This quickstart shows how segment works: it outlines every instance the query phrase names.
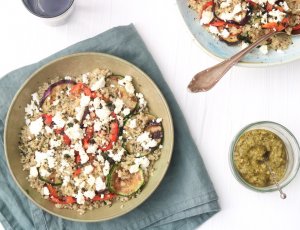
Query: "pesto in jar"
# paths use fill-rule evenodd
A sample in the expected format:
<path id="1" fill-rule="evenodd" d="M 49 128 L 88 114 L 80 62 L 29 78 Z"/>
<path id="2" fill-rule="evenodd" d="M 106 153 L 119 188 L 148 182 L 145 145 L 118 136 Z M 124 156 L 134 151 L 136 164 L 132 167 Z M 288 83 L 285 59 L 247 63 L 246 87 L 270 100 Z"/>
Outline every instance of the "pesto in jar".
<path id="1" fill-rule="evenodd" d="M 233 156 L 235 167 L 243 179 L 250 184 L 257 187 L 266 187 L 275 184 L 275 182 L 270 172 L 266 163 L 267 162 L 276 175 L 276 178 L 279 182 L 284 176 L 286 171 L 287 165 L 287 155 L 285 145 L 281 139 L 277 135 L 270 131 L 262 129 L 255 129 L 246 132 L 242 134 L 236 143 L 234 147 L 234 152 Z"/>

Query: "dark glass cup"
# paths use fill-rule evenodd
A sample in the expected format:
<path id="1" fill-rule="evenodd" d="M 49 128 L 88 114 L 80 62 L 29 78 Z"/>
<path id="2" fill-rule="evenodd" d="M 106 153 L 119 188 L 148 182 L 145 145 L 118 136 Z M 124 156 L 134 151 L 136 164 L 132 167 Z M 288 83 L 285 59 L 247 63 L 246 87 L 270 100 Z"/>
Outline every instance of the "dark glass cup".
<path id="1" fill-rule="evenodd" d="M 65 22 L 73 10 L 74 6 L 74 0 L 22 0 L 25 6 L 29 12 L 38 17 L 41 18 L 46 22 L 52 25 L 56 25 Z"/>

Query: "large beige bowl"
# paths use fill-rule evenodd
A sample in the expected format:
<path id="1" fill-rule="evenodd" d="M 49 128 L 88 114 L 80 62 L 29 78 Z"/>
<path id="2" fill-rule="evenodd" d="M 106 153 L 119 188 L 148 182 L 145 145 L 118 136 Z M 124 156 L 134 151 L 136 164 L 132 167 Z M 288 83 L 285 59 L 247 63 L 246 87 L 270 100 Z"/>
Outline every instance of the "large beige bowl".
<path id="1" fill-rule="evenodd" d="M 19 187 L 27 197 L 44 210 L 54 215 L 71 220 L 88 222 L 101 221 L 107 220 L 118 217 L 132 210 L 141 204 L 154 192 L 162 180 L 166 172 L 171 159 L 173 144 L 173 127 L 171 115 L 167 104 L 162 94 L 154 83 L 146 74 L 136 67 L 128 62 L 119 58 L 110 55 L 98 53 L 79 53 L 58 59 L 44 66 L 35 72 L 24 84 L 15 96 L 8 112 L 5 126 L 4 141 L 6 156 L 9 168 L 12 175 Z M 155 115 L 163 118 L 163 126 L 165 135 L 161 157 L 155 164 L 155 172 L 139 196 L 125 203 L 117 201 L 110 207 L 106 206 L 95 210 L 89 211 L 83 215 L 79 215 L 76 211 L 63 209 L 57 209 L 50 201 L 43 199 L 39 193 L 30 187 L 26 179 L 28 172 L 23 171 L 20 161 L 20 154 L 18 149 L 19 135 L 21 127 L 24 126 L 25 105 L 30 102 L 32 93 L 36 91 L 41 84 L 45 82 L 49 82 L 51 78 L 58 76 L 75 75 L 81 74 L 92 70 L 97 67 L 111 69 L 114 73 L 124 75 L 131 75 L 138 91 L 143 93 L 149 104 L 150 111 Z M 120 208 L 123 203 L 124 207 Z"/>

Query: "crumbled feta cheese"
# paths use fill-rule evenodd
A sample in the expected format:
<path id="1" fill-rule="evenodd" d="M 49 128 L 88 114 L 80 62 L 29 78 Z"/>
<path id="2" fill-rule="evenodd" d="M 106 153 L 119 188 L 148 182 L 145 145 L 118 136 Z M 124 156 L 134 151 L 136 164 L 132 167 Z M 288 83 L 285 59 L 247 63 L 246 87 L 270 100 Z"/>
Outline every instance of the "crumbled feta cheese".
<path id="1" fill-rule="evenodd" d="M 52 105 L 55 106 L 57 106 L 59 104 L 59 100 L 58 99 L 54 101 L 53 101 Z"/>
<path id="2" fill-rule="evenodd" d="M 54 157 L 48 157 L 47 159 L 48 163 L 48 167 L 51 169 L 55 167 L 56 163 L 56 161 Z"/>
<path id="3" fill-rule="evenodd" d="M 156 121 L 156 123 L 161 123 L 162 122 L 162 118 L 157 118 Z"/>
<path id="4" fill-rule="evenodd" d="M 91 86 L 91 90 L 94 91 L 95 91 L 104 87 L 105 85 L 105 77 L 103 76 Z"/>
<path id="5" fill-rule="evenodd" d="M 111 112 L 106 106 L 101 109 L 96 109 L 95 112 L 97 116 L 102 122 L 106 122 L 106 124 L 109 120 L 108 119 L 111 113 Z"/>
<path id="6" fill-rule="evenodd" d="M 93 105 L 95 110 L 99 108 L 101 103 L 101 102 L 100 98 L 96 97 L 93 101 Z"/>
<path id="7" fill-rule="evenodd" d="M 65 122 L 62 117 L 60 112 L 57 112 L 53 118 L 52 117 L 52 121 L 56 124 L 58 128 L 63 128 L 65 124 Z"/>
<path id="8" fill-rule="evenodd" d="M 85 203 L 85 199 L 83 194 L 82 193 L 81 189 L 79 189 L 77 194 L 75 195 L 77 203 L 80 204 L 84 204 Z"/>
<path id="9" fill-rule="evenodd" d="M 145 169 L 149 166 L 150 162 L 148 158 L 144 156 L 143 157 L 137 158 L 135 158 L 135 164 L 131 165 L 129 169 L 129 172 L 132 174 L 138 172 L 140 166 L 144 169 Z"/>
<path id="10" fill-rule="evenodd" d="M 62 185 L 63 187 L 67 186 L 70 181 L 70 176 L 64 176 Z"/>
<path id="11" fill-rule="evenodd" d="M 85 107 L 82 107 L 80 106 L 75 108 L 76 115 L 75 116 L 78 121 L 82 121 L 81 120 L 83 116 L 85 111 Z"/>
<path id="12" fill-rule="evenodd" d="M 247 43 L 243 41 L 241 47 L 243 49 L 244 49 L 249 46 L 249 43 Z"/>
<path id="13" fill-rule="evenodd" d="M 88 105 L 90 101 L 90 96 L 86 96 L 83 94 L 81 94 L 80 105 L 82 107 L 88 106 Z"/>
<path id="14" fill-rule="evenodd" d="M 286 1 L 282 1 L 284 2 L 281 2 L 281 6 L 283 7 L 284 11 L 289 11 L 290 10 L 289 6 L 288 6 Z"/>
<path id="15" fill-rule="evenodd" d="M 110 149 L 109 152 L 108 156 L 114 160 L 116 162 L 120 162 L 123 155 L 125 151 L 123 148 L 122 149 L 117 152 L 118 153 L 113 153 L 112 149 L 111 151 Z"/>
<path id="16" fill-rule="evenodd" d="M 130 166 L 129 171 L 132 175 L 133 174 L 139 171 L 139 165 L 135 164 L 134 164 Z"/>
<path id="17" fill-rule="evenodd" d="M 50 148 L 52 149 L 58 147 L 62 144 L 61 140 L 56 140 L 52 138 L 51 140 L 50 138 Z"/>
<path id="18" fill-rule="evenodd" d="M 150 133 L 146 131 L 143 133 L 139 136 L 138 135 L 137 142 L 139 142 L 144 149 L 147 150 L 156 146 L 157 146 L 157 142 L 154 139 L 150 138 Z"/>
<path id="19" fill-rule="evenodd" d="M 85 151 L 88 153 L 95 153 L 98 147 L 98 145 L 94 144 L 89 144 L 88 149 Z"/>
<path id="20" fill-rule="evenodd" d="M 129 121 L 129 126 L 128 124 L 129 128 L 133 129 L 137 127 L 137 124 L 136 119 L 133 119 Z"/>
<path id="21" fill-rule="evenodd" d="M 130 113 L 130 109 L 128 108 L 124 108 L 124 110 L 122 112 L 125 117 L 129 115 Z"/>
<path id="22" fill-rule="evenodd" d="M 261 53 L 266 54 L 268 53 L 268 46 L 266 45 L 262 45 L 259 49 Z"/>
<path id="23" fill-rule="evenodd" d="M 276 1 L 277 0 L 267 0 L 267 2 L 268 2 L 272 5 L 274 5 Z"/>
<path id="24" fill-rule="evenodd" d="M 83 74 L 82 77 L 82 82 L 85 84 L 89 84 L 89 82 L 87 74 Z"/>
<path id="25" fill-rule="evenodd" d="M 103 175 L 106 176 L 109 174 L 110 168 L 110 164 L 106 159 L 104 165 L 104 166 L 102 170 L 103 171 Z"/>
<path id="26" fill-rule="evenodd" d="M 214 17 L 213 12 L 209 10 L 206 10 L 202 12 L 202 16 L 200 21 L 200 25 L 204 25 L 208 24 L 212 21 Z"/>
<path id="27" fill-rule="evenodd" d="M 217 27 L 215 26 L 211 26 L 211 24 L 209 27 L 209 31 L 213 34 L 217 34 L 215 35 L 219 34 L 219 31 Z"/>
<path id="28" fill-rule="evenodd" d="M 80 154 L 81 164 L 87 163 L 85 162 L 88 162 L 89 158 L 87 154 L 86 153 L 82 153 Z"/>
<path id="29" fill-rule="evenodd" d="M 277 10 L 273 9 L 273 10 L 269 12 L 269 15 L 273 17 L 269 19 L 269 22 L 281 22 L 284 18 L 286 14 L 287 13 L 282 12 L 279 10 Z"/>
<path id="30" fill-rule="evenodd" d="M 95 120 L 94 123 L 94 131 L 96 132 L 101 130 L 102 124 L 99 120 Z"/>
<path id="31" fill-rule="evenodd" d="M 86 198 L 93 199 L 95 196 L 95 192 L 93 191 L 87 190 L 89 191 L 85 191 L 84 194 L 84 195 Z"/>
<path id="32" fill-rule="evenodd" d="M 85 166 L 84 169 L 84 173 L 86 174 L 90 174 L 94 169 L 95 168 L 91 165 L 87 165 L 89 166 Z"/>
<path id="33" fill-rule="evenodd" d="M 31 122 L 30 119 L 26 118 L 25 117 L 25 122 L 28 127 L 30 123 Z"/>
<path id="34" fill-rule="evenodd" d="M 117 114 L 119 114 L 122 109 L 124 104 L 123 100 L 122 100 L 118 98 L 112 103 L 115 105 L 114 113 Z"/>
<path id="35" fill-rule="evenodd" d="M 138 158 L 135 159 L 135 164 L 139 164 L 143 169 L 145 169 L 149 166 L 150 162 L 148 158 L 145 156 Z"/>
<path id="36" fill-rule="evenodd" d="M 95 180 L 96 180 L 94 176 L 90 175 L 89 176 L 87 180 L 87 183 L 91 186 L 93 186 L 95 184 Z"/>
<path id="37" fill-rule="evenodd" d="M 69 76 L 65 76 L 64 79 L 67 80 L 71 80 L 73 79 Z"/>
<path id="38" fill-rule="evenodd" d="M 221 8 L 225 8 L 230 6 L 232 2 L 232 0 L 229 0 L 221 2 L 220 7 Z"/>
<path id="39" fill-rule="evenodd" d="M 53 128 L 52 130 L 49 126 L 45 126 L 46 133 L 50 134 L 53 133 Z"/>
<path id="40" fill-rule="evenodd" d="M 104 159 L 102 155 L 100 154 L 99 153 L 96 157 L 99 162 L 104 163 Z"/>
<path id="41" fill-rule="evenodd" d="M 82 181 L 79 185 L 78 187 L 82 189 L 83 188 L 85 187 L 86 183 L 85 181 Z"/>
<path id="42" fill-rule="evenodd" d="M 38 106 L 39 102 L 39 98 L 37 93 L 33 93 L 31 96 L 34 103 L 35 102 Z"/>
<path id="43" fill-rule="evenodd" d="M 267 13 L 266 13 L 262 15 L 261 19 L 261 23 L 264 24 L 268 23 L 268 20 Z"/>
<path id="44" fill-rule="evenodd" d="M 34 111 L 38 112 L 38 107 L 35 105 L 33 99 L 30 104 L 27 104 L 26 108 L 25 106 L 25 111 L 26 115 L 31 116 L 33 116 L 34 112 Z"/>
<path id="45" fill-rule="evenodd" d="M 125 90 L 130 94 L 134 94 L 135 89 L 134 88 L 132 82 L 132 77 L 128 75 L 126 75 L 123 79 L 119 80 L 118 79 L 118 84 L 125 87 Z"/>
<path id="46" fill-rule="evenodd" d="M 72 159 L 74 157 L 75 153 L 74 149 L 67 149 L 69 150 L 64 150 L 62 151 L 62 155 L 65 156 L 66 155 L 71 157 Z"/>
<path id="47" fill-rule="evenodd" d="M 75 124 L 71 127 L 69 127 L 65 129 L 65 134 L 73 141 L 75 141 L 79 139 L 82 139 L 84 135 L 83 131 L 80 127 L 79 124 Z"/>
<path id="48" fill-rule="evenodd" d="M 224 38 L 228 38 L 230 34 L 227 29 L 225 29 L 219 34 Z"/>
<path id="49" fill-rule="evenodd" d="M 45 186 L 46 187 L 43 187 L 42 191 L 43 195 L 48 196 L 50 195 L 49 189 Z"/>
<path id="50" fill-rule="evenodd" d="M 144 95 L 141 93 L 136 93 L 136 95 L 139 100 L 139 104 L 140 110 L 144 109 L 146 107 L 147 103 L 148 102 L 144 99 Z"/>
<path id="51" fill-rule="evenodd" d="M 105 189 L 106 188 L 106 184 L 105 183 L 102 179 L 101 177 L 97 177 L 95 182 L 96 186 L 94 187 L 96 187 L 96 191 L 101 191 Z"/>
<path id="52" fill-rule="evenodd" d="M 35 155 L 36 167 L 42 166 L 40 165 L 47 159 L 53 156 L 54 155 L 54 151 L 52 150 L 48 150 L 47 152 L 43 152 L 35 151 Z"/>
<path id="53" fill-rule="evenodd" d="M 30 167 L 30 170 L 29 177 L 37 177 L 38 175 L 38 171 L 36 167 Z"/>
<path id="54" fill-rule="evenodd" d="M 33 135 L 37 136 L 42 130 L 44 123 L 43 125 L 43 121 L 42 117 L 40 117 L 34 121 L 31 122 L 29 126 L 29 130 Z"/>
<path id="55" fill-rule="evenodd" d="M 40 167 L 39 170 L 40 176 L 45 177 L 51 176 L 49 175 L 51 174 L 47 171 L 49 170 L 47 170 L 42 167 Z"/>

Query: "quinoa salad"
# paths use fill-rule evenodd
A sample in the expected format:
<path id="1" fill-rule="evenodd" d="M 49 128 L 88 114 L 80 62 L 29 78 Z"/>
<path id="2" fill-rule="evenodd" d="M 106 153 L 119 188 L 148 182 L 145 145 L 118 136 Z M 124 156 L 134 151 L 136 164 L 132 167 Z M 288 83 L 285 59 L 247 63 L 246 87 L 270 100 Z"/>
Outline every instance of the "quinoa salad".
<path id="1" fill-rule="evenodd" d="M 285 31 L 285 34 L 282 33 L 274 35 L 259 46 L 259 50 L 264 54 L 267 54 L 269 50 L 275 50 L 278 52 L 282 52 L 292 44 L 291 34 L 300 34 L 300 0 L 215 0 L 188 0 L 189 7 L 197 12 L 199 21 L 202 26 L 213 35 L 229 45 L 236 45 L 240 44 L 243 49 L 263 35 L 268 33 L 272 30 L 279 31 Z"/>
<path id="2" fill-rule="evenodd" d="M 164 133 L 163 132 L 162 119 L 153 115 L 149 111 L 143 94 L 136 91 L 132 77 L 128 75 L 122 76 L 113 74 L 109 69 L 98 69 L 76 76 L 57 77 L 52 81 L 41 86 L 36 92 L 31 95 L 32 99 L 25 109 L 25 124 L 21 131 L 19 148 L 24 171 L 28 171 L 27 178 L 30 186 L 39 192 L 43 198 L 49 200 L 58 208 L 65 208 L 75 210 L 82 214 L 89 210 L 107 205 L 112 205 L 116 199 L 125 202 L 137 196 L 142 190 L 154 171 L 154 163 L 160 158 Z"/>

